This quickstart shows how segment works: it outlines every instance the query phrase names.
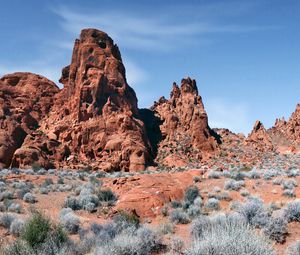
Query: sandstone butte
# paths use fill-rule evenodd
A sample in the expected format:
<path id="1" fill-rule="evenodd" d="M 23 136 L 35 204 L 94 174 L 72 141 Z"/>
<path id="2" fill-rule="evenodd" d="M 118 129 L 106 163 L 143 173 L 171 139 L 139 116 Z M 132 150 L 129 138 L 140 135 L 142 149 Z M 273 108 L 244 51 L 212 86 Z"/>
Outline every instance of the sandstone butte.
<path id="1" fill-rule="evenodd" d="M 257 152 L 300 153 L 300 104 L 287 122 L 279 118 L 273 127 L 266 130 L 261 122 L 257 121 L 251 133 L 246 138 L 240 134 L 235 134 L 225 129 L 211 129 L 208 124 L 208 117 L 195 81 L 189 77 L 182 79 L 180 87 L 174 82 L 169 99 L 162 97 L 149 109 L 139 109 L 135 92 L 127 83 L 125 69 L 118 46 L 113 41 L 106 33 L 95 29 L 84 29 L 75 42 L 70 66 L 63 68 L 60 81 L 63 85 L 62 89 L 46 78 L 36 74 L 19 72 L 3 76 L 0 80 L 0 168 L 10 167 L 31 168 L 34 163 L 45 168 L 89 169 L 108 171 L 140 171 L 149 166 L 158 164 L 173 167 L 187 165 L 191 159 L 200 162 L 207 162 L 221 155 L 231 158 L 238 157 L 244 158 L 246 153 L 254 160 L 263 154 Z M 228 148 L 233 148 L 228 154 Z"/>

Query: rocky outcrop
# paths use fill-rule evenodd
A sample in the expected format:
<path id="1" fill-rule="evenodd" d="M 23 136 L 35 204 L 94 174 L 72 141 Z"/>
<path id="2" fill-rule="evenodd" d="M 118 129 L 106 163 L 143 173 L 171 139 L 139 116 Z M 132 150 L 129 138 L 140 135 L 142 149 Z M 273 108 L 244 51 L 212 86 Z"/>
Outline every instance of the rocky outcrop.
<path id="1" fill-rule="evenodd" d="M 292 114 L 288 121 L 283 123 L 282 126 L 282 131 L 285 135 L 287 139 L 294 141 L 295 144 L 300 144 L 300 105 L 299 103 L 296 107 L 296 109 Z"/>
<path id="2" fill-rule="evenodd" d="M 151 149 L 145 131 L 143 122 L 139 118 L 136 94 L 126 81 L 125 70 L 118 47 L 107 34 L 95 29 L 83 29 L 79 38 L 75 42 L 71 64 L 63 69 L 61 80 L 65 88 L 55 97 L 55 104 L 49 116 L 42 121 L 41 126 L 37 131 L 27 136 L 21 148 L 16 151 L 14 155 L 12 165 L 16 167 L 26 167 L 31 164 L 33 157 L 42 167 L 56 167 L 73 168 L 90 167 L 107 171 L 132 171 L 143 170 L 151 158 Z"/>
<path id="3" fill-rule="evenodd" d="M 151 218 L 156 216 L 161 215 L 161 210 L 164 205 L 175 200 L 179 201 L 183 199 L 185 190 L 193 184 L 193 180 L 195 176 L 200 177 L 204 174 L 202 171 L 196 170 L 190 170 L 185 172 L 173 173 L 145 174 L 136 176 L 111 179 L 105 179 L 105 187 L 111 188 L 118 196 L 118 201 L 114 209 L 115 212 L 122 211 L 126 211 L 134 213 L 138 216 L 143 218 L 147 217 Z"/>
<path id="4" fill-rule="evenodd" d="M 256 122 L 253 130 L 247 138 L 222 129 L 214 131 L 209 127 L 207 115 L 195 81 L 190 78 L 182 79 L 180 88 L 175 82 L 169 99 L 162 97 L 149 109 L 138 109 L 136 95 L 133 89 L 127 84 L 125 70 L 118 47 L 107 34 L 95 29 L 84 29 L 75 42 L 71 64 L 63 69 L 60 81 L 64 86 L 61 90 L 52 82 L 41 76 L 28 73 L 16 73 L 2 77 L 0 81 L 0 168 L 11 167 L 29 168 L 34 164 L 47 168 L 69 168 L 73 169 L 88 168 L 107 171 L 138 171 L 143 170 L 152 163 L 170 167 L 181 167 L 193 163 L 197 164 L 206 162 L 214 164 L 220 158 L 227 158 L 229 162 L 245 162 L 250 166 L 252 161 L 256 161 L 262 156 L 262 152 L 271 154 L 282 153 L 300 153 L 300 104 L 288 121 L 278 119 L 274 127 L 266 130 L 260 121 Z"/>
<path id="5" fill-rule="evenodd" d="M 158 157 L 158 161 L 164 160 L 166 158 L 173 155 L 176 156 L 180 155 L 188 158 L 192 157 L 198 160 L 202 159 L 216 150 L 219 141 L 214 131 L 209 128 L 208 119 L 201 97 L 198 93 L 196 82 L 196 81 L 189 78 L 182 79 L 180 88 L 175 82 L 173 86 L 169 101 L 163 97 L 158 100 L 151 109 L 156 117 L 161 121 L 159 126 L 162 140 L 159 144 L 158 150 L 160 154 Z"/>
<path id="6" fill-rule="evenodd" d="M 273 146 L 271 138 L 269 134 L 262 123 L 260 121 L 256 121 L 252 131 L 249 135 L 246 140 L 246 145 L 248 145 L 252 146 L 256 149 L 262 151 L 269 151 L 273 150 Z"/>
<path id="7" fill-rule="evenodd" d="M 292 114 L 288 121 L 287 122 L 284 118 L 278 119 L 276 121 L 274 127 L 270 128 L 268 132 L 272 138 L 274 146 L 275 146 L 278 152 L 285 153 L 299 153 L 300 151 L 300 104 L 296 105 L 296 109 Z"/>
<path id="8" fill-rule="evenodd" d="M 0 133 L 0 168 L 9 167 L 13 156 L 15 152 L 22 144 L 26 136 L 35 131 L 39 126 L 42 119 L 47 116 L 54 102 L 54 96 L 59 90 L 57 86 L 51 81 L 42 76 L 30 73 L 23 73 L 19 72 L 3 76 L 0 80 L 0 124 L 1 128 Z"/>

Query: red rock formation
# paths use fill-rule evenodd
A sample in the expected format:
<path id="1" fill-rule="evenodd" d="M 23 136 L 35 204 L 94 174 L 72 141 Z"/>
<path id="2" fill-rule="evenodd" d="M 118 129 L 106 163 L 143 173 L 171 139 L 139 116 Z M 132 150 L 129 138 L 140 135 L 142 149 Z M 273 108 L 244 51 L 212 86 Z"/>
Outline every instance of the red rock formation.
<path id="1" fill-rule="evenodd" d="M 300 105 L 299 103 L 296 107 L 296 110 L 292 114 L 288 121 L 286 123 L 284 131 L 286 138 L 290 140 L 294 141 L 295 144 L 300 144 Z"/>
<path id="2" fill-rule="evenodd" d="M 105 186 L 111 188 L 118 196 L 118 201 L 114 209 L 115 212 L 122 211 L 127 211 L 136 213 L 141 218 L 157 216 L 161 214 L 161 210 L 164 205 L 174 200 L 182 200 L 186 189 L 193 184 L 193 178 L 196 176 L 202 176 L 204 172 L 197 170 L 188 170 L 190 171 L 175 173 L 145 174 L 137 176 L 128 177 L 112 179 L 105 179 Z"/>
<path id="3" fill-rule="evenodd" d="M 179 88 L 176 83 L 173 84 L 173 88 L 169 100 L 162 97 L 152 108 L 155 114 L 161 121 L 160 129 L 163 140 L 159 146 L 160 155 L 158 155 L 158 161 L 163 160 L 169 154 L 181 154 L 188 158 L 191 157 L 198 159 L 202 159 L 205 154 L 211 154 L 217 147 L 217 141 L 215 137 L 215 133 L 211 130 L 208 124 L 208 119 L 202 100 L 201 96 L 198 95 L 198 90 L 196 85 L 196 81 L 189 78 L 181 80 L 181 87 Z M 166 153 L 163 148 L 168 150 Z"/>
<path id="4" fill-rule="evenodd" d="M 59 91 L 58 87 L 52 82 L 44 77 L 35 74 L 27 73 L 15 73 L 3 76 L 0 80 L 0 124 L 1 128 L 0 133 L 0 168 L 9 166 L 14 153 L 22 144 L 26 136 L 31 133 L 39 127 L 39 123 L 49 112 L 53 104 L 54 95 Z"/>
<path id="5" fill-rule="evenodd" d="M 93 29 L 83 29 L 80 36 L 75 42 L 71 64 L 63 69 L 61 81 L 65 85 L 61 92 L 57 95 L 54 107 L 49 117 L 43 120 L 38 131 L 27 136 L 21 148 L 16 151 L 11 165 L 18 167 L 26 167 L 32 163 L 31 159 L 35 154 L 36 162 L 45 167 L 64 167 L 77 168 L 89 166 L 107 171 L 132 171 L 143 170 L 150 159 L 150 149 L 143 123 L 139 118 L 136 95 L 132 88 L 126 83 L 125 70 L 118 47 L 106 33 Z"/>
<path id="6" fill-rule="evenodd" d="M 264 126 L 260 121 L 256 121 L 252 131 L 249 135 L 246 140 L 246 144 L 249 145 L 253 146 L 256 149 L 263 151 L 268 151 L 273 150 L 273 146 L 271 138 Z"/>
<path id="7" fill-rule="evenodd" d="M 284 118 L 276 120 L 274 127 L 268 130 L 268 132 L 272 138 L 274 146 L 275 146 L 278 152 L 285 153 L 299 153 L 300 151 L 300 104 L 296 105 L 296 110 L 292 114 L 288 121 L 284 121 L 286 120 Z"/>

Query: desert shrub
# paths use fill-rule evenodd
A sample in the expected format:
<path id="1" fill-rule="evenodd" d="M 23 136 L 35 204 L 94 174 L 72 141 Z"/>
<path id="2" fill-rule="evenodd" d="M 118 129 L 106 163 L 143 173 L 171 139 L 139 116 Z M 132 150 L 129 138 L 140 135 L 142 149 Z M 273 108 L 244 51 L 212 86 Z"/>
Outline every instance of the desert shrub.
<path id="1" fill-rule="evenodd" d="M 296 177 L 300 175 L 298 174 L 300 174 L 298 169 L 289 169 L 286 171 L 286 175 L 289 177 Z"/>
<path id="2" fill-rule="evenodd" d="M 204 215 L 200 215 L 200 216 L 196 218 L 196 219 L 192 221 L 191 228 L 191 233 L 193 237 L 193 238 L 198 239 L 203 237 L 203 235 L 204 231 L 211 227 L 211 223 L 209 217 Z"/>
<path id="3" fill-rule="evenodd" d="M 187 214 L 190 218 L 194 218 L 199 215 L 200 215 L 202 211 L 201 212 L 201 207 L 197 205 L 194 204 L 190 206 L 189 207 L 186 212 L 187 212 Z"/>
<path id="4" fill-rule="evenodd" d="M 157 231 L 163 235 L 174 233 L 175 225 L 173 223 L 165 222 L 167 223 L 160 224 L 158 227 Z"/>
<path id="5" fill-rule="evenodd" d="M 36 172 L 38 175 L 46 175 L 47 173 L 48 172 L 44 169 L 42 168 Z"/>
<path id="6" fill-rule="evenodd" d="M 63 227 L 67 230 L 67 232 L 71 234 L 75 234 L 79 232 L 78 231 L 80 226 L 80 220 L 73 212 L 70 208 L 66 208 L 61 210 L 59 217 Z"/>
<path id="7" fill-rule="evenodd" d="M 42 186 L 43 187 L 47 187 L 54 184 L 53 180 L 50 178 L 46 178 L 43 183 Z"/>
<path id="8" fill-rule="evenodd" d="M 80 210 L 81 208 L 81 207 L 76 197 L 72 196 L 70 196 L 66 198 L 64 203 L 64 207 L 67 208 L 71 208 L 73 210 Z"/>
<path id="9" fill-rule="evenodd" d="M 200 195 L 199 192 L 198 188 L 195 186 L 190 186 L 192 187 L 188 187 L 185 192 L 184 196 L 184 200 L 192 204 L 196 198 Z"/>
<path id="10" fill-rule="evenodd" d="M 95 212 L 97 210 L 96 205 L 95 203 L 90 202 L 86 203 L 83 207 L 83 209 L 91 213 Z"/>
<path id="11" fill-rule="evenodd" d="M 188 224 L 189 222 L 189 218 L 187 214 L 188 213 L 186 213 L 180 209 L 176 209 L 171 212 L 170 217 L 171 222 L 173 222 L 177 224 Z"/>
<path id="12" fill-rule="evenodd" d="M 263 230 L 264 234 L 272 240 L 276 241 L 278 243 L 283 243 L 286 241 L 286 237 L 288 234 L 287 226 L 287 222 L 285 219 L 281 218 L 272 218 L 269 222 L 264 228 Z"/>
<path id="13" fill-rule="evenodd" d="M 0 202 L 0 212 L 6 212 L 7 210 L 7 206 L 3 203 L 5 202 Z"/>
<path id="14" fill-rule="evenodd" d="M 7 209 L 8 209 L 9 212 L 20 213 L 21 213 L 22 209 L 21 205 L 17 203 L 13 203 L 9 204 Z"/>
<path id="15" fill-rule="evenodd" d="M 26 175 L 33 175 L 36 173 L 31 169 L 25 169 L 24 172 Z"/>
<path id="16" fill-rule="evenodd" d="M 200 196 L 195 199 L 193 204 L 196 206 L 201 207 L 201 206 L 203 202 L 202 198 Z"/>
<path id="17" fill-rule="evenodd" d="M 5 214 L 0 215 L 0 226 L 5 227 L 3 228 L 9 229 L 12 223 L 16 218 L 16 216 L 12 214 L 7 213 L 3 213 Z"/>
<path id="18" fill-rule="evenodd" d="M 24 228 L 25 224 L 26 223 L 22 220 L 20 219 L 17 219 L 13 220 L 13 221 L 10 226 L 10 233 L 15 236 L 20 236 Z"/>
<path id="19" fill-rule="evenodd" d="M 133 213 L 129 213 L 124 211 L 120 211 L 113 219 L 113 221 L 116 225 L 117 231 L 119 232 L 125 229 L 130 228 L 138 228 L 140 225 L 140 221 L 139 217 L 135 214 Z"/>
<path id="20" fill-rule="evenodd" d="M 0 193 L 0 201 L 2 201 L 8 199 L 13 199 L 13 192 L 12 192 L 8 190 L 6 191 L 4 191 Z"/>
<path id="21" fill-rule="evenodd" d="M 30 193 L 26 193 L 23 198 L 23 200 L 27 203 L 32 203 L 32 204 L 37 202 L 36 197 L 32 194 Z"/>
<path id="22" fill-rule="evenodd" d="M 284 181 L 283 178 L 278 177 L 276 178 L 272 181 L 273 185 L 281 185 L 283 182 Z"/>
<path id="23" fill-rule="evenodd" d="M 39 190 L 41 194 L 48 194 L 48 189 L 44 187 L 41 187 Z"/>
<path id="24" fill-rule="evenodd" d="M 240 191 L 241 196 L 246 197 L 250 195 L 249 191 L 246 189 L 244 189 Z"/>
<path id="25" fill-rule="evenodd" d="M 20 189 L 28 187 L 27 186 L 25 182 L 21 181 L 16 181 L 12 183 L 11 186 L 11 187 L 15 189 Z"/>
<path id="26" fill-rule="evenodd" d="M 66 234 L 60 225 L 51 224 L 50 220 L 38 212 L 35 212 L 29 220 L 25 224 L 21 233 L 21 237 L 32 250 L 33 248 L 32 254 L 45 254 L 56 255 L 55 251 L 58 251 L 58 248 L 62 246 L 68 239 Z"/>
<path id="27" fill-rule="evenodd" d="M 289 202 L 284 210 L 284 215 L 286 219 L 290 222 L 296 221 L 300 221 L 300 200 L 297 200 Z"/>
<path id="28" fill-rule="evenodd" d="M 169 207 L 166 205 L 165 205 L 160 209 L 162 210 L 160 210 L 162 215 L 165 217 L 169 215 Z"/>
<path id="29" fill-rule="evenodd" d="M 217 196 L 217 194 L 212 192 L 208 192 L 207 195 L 208 198 L 216 198 Z"/>
<path id="30" fill-rule="evenodd" d="M 257 169 L 253 168 L 252 170 L 246 173 L 246 176 L 251 179 L 259 179 L 261 178 L 261 174 Z"/>
<path id="31" fill-rule="evenodd" d="M 192 223 L 192 233 L 194 237 L 194 241 L 191 247 L 186 251 L 185 255 L 230 255 L 234 254 L 245 255 L 270 255 L 275 254 L 271 245 L 264 236 L 255 233 L 240 217 L 232 216 L 218 215 L 210 218 L 206 217 L 202 218 L 201 220 L 197 219 Z"/>
<path id="32" fill-rule="evenodd" d="M 48 169 L 48 174 L 50 175 L 54 175 L 55 173 L 55 169 Z"/>
<path id="33" fill-rule="evenodd" d="M 90 211 L 94 211 L 94 210 L 99 204 L 99 200 L 97 196 L 93 194 L 80 194 L 77 200 L 78 200 L 79 207 L 84 210 Z M 93 206 L 93 210 L 92 208 Z"/>
<path id="34" fill-rule="evenodd" d="M 244 180 L 247 175 L 248 174 L 240 171 L 234 171 L 232 172 L 231 173 L 231 179 L 233 179 L 237 181 L 240 181 Z"/>
<path id="35" fill-rule="evenodd" d="M 239 206 L 240 208 L 241 203 L 239 201 L 235 200 L 233 202 L 232 200 L 229 204 L 229 206 L 230 210 L 234 211 L 238 210 Z"/>
<path id="36" fill-rule="evenodd" d="M 101 239 L 101 237 L 99 238 L 92 233 L 87 232 L 82 236 L 80 236 L 80 242 L 77 243 L 75 248 L 76 254 L 92 254 L 91 251 L 95 247 L 96 243 L 97 242 L 101 241 L 102 242 L 105 240 Z"/>
<path id="37" fill-rule="evenodd" d="M 282 194 L 283 196 L 292 198 L 295 197 L 296 197 L 296 195 L 294 189 L 285 189 Z"/>
<path id="38" fill-rule="evenodd" d="M 173 209 L 180 208 L 182 207 L 182 203 L 180 201 L 174 200 L 172 201 L 171 202 L 171 206 Z"/>
<path id="39" fill-rule="evenodd" d="M 282 187 L 284 190 L 289 189 L 289 190 L 293 189 L 293 188 L 298 186 L 296 181 L 291 179 L 289 180 L 287 180 L 283 181 L 282 186 Z"/>
<path id="40" fill-rule="evenodd" d="M 106 254 L 115 255 L 133 254 L 138 255 L 149 255 L 153 252 L 159 250 L 161 246 L 160 238 L 152 231 L 144 227 L 143 227 L 136 230 L 132 229 L 123 232 L 119 234 L 113 239 L 109 242 L 102 245 L 97 245 L 95 251 L 94 255 L 108 255 Z"/>
<path id="41" fill-rule="evenodd" d="M 221 172 L 215 171 L 213 170 L 208 173 L 208 178 L 211 179 L 218 179 L 222 176 Z"/>
<path id="42" fill-rule="evenodd" d="M 260 201 L 256 200 L 252 200 L 245 203 L 242 203 L 238 204 L 236 209 L 234 210 L 237 212 L 243 217 L 248 224 L 252 225 L 256 225 L 257 219 L 264 211 L 263 203 Z"/>
<path id="43" fill-rule="evenodd" d="M 51 225 L 50 220 L 40 213 L 39 212 L 35 212 L 31 218 L 27 221 L 24 227 L 24 229 L 22 233 L 22 239 L 26 241 L 29 246 L 34 249 L 35 249 L 43 243 L 44 243 L 47 238 L 48 237 L 51 230 Z"/>
<path id="44" fill-rule="evenodd" d="M 84 173 L 80 173 L 79 172 L 78 177 L 81 181 L 85 181 L 85 174 Z"/>
<path id="45" fill-rule="evenodd" d="M 216 199 L 226 201 L 231 201 L 232 199 L 230 196 L 229 192 L 225 191 L 223 192 L 222 192 L 216 195 Z"/>
<path id="46" fill-rule="evenodd" d="M 68 184 L 60 184 L 62 185 L 58 184 L 58 187 L 59 191 L 64 192 L 72 191 L 73 187 L 72 185 Z"/>
<path id="47" fill-rule="evenodd" d="M 186 211 L 186 210 L 193 204 L 188 201 L 184 200 L 183 202 L 182 200 L 182 209 Z"/>
<path id="48" fill-rule="evenodd" d="M 223 177 L 227 178 L 231 178 L 231 172 L 227 170 L 224 170 L 222 173 Z"/>
<path id="49" fill-rule="evenodd" d="M 215 198 L 210 198 L 210 200 L 209 198 L 205 204 L 205 208 L 211 210 L 220 210 L 220 204 L 219 200 L 218 200 Z"/>
<path id="50" fill-rule="evenodd" d="M 290 245 L 287 249 L 287 250 L 286 254 L 289 255 L 300 255 L 300 241 L 296 241 L 296 242 Z"/>
<path id="51" fill-rule="evenodd" d="M 274 177 L 276 177 L 281 174 L 279 170 L 272 169 L 268 169 L 270 170 L 265 171 L 263 175 L 264 180 L 270 180 Z"/>
<path id="52" fill-rule="evenodd" d="M 244 181 L 237 181 L 233 180 L 229 180 L 225 182 L 224 189 L 227 190 L 232 190 L 237 191 L 241 189 L 241 188 L 245 186 L 245 185 Z"/>
<path id="53" fill-rule="evenodd" d="M 64 184 L 64 180 L 63 177 L 59 177 L 57 181 L 57 184 Z"/>
<path id="54" fill-rule="evenodd" d="M 170 251 L 174 253 L 175 254 L 181 254 L 179 253 L 183 250 L 184 242 L 181 238 L 174 236 L 176 237 L 172 237 L 170 241 Z"/>
<path id="55" fill-rule="evenodd" d="M 272 202 L 267 205 L 267 210 L 271 212 L 271 213 L 275 211 L 280 209 L 280 205 L 279 207 L 278 203 Z"/>
<path id="56" fill-rule="evenodd" d="M 26 184 L 26 186 L 21 188 L 16 191 L 16 197 L 20 199 L 24 199 L 23 198 L 25 194 L 30 192 L 30 186 L 29 188 Z"/>
<path id="57" fill-rule="evenodd" d="M 252 217 L 251 224 L 253 227 L 262 228 L 269 224 L 270 220 L 270 214 L 269 216 L 268 212 L 264 211 L 262 211 L 258 212 L 253 218 Z"/>
<path id="58" fill-rule="evenodd" d="M 28 245 L 25 241 L 17 239 L 16 241 L 4 248 L 3 255 L 31 255 L 35 254 L 34 252 Z"/>

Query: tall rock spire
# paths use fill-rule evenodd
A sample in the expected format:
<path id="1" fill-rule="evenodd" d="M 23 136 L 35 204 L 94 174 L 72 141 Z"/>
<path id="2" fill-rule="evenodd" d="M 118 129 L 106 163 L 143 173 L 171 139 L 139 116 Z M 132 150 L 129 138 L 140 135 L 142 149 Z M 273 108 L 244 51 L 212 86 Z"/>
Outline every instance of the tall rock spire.
<path id="1" fill-rule="evenodd" d="M 107 171 L 134 171 L 143 170 L 150 160 L 150 147 L 143 122 L 139 119 L 136 94 L 126 81 L 125 70 L 118 47 L 106 33 L 95 29 L 85 29 L 81 31 L 80 38 L 75 41 L 71 64 L 63 69 L 60 81 L 65 87 L 57 94 L 52 112 L 41 122 L 39 131 L 26 138 L 21 148 L 15 152 L 12 165 L 20 167 L 26 167 L 33 153 L 36 159 L 42 166 L 49 167 L 49 162 L 55 167 L 81 168 L 89 165 L 96 169 Z"/>

